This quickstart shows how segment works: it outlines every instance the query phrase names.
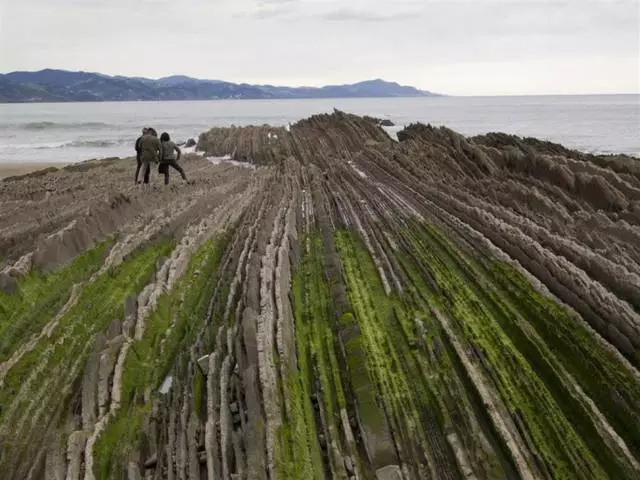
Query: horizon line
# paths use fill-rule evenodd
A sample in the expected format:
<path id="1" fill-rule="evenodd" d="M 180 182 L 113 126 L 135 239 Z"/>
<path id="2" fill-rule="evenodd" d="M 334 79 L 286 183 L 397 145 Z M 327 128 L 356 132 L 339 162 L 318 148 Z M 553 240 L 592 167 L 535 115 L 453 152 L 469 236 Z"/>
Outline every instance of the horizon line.
<path id="1" fill-rule="evenodd" d="M 329 83 L 312 85 L 308 84 L 289 85 L 268 82 L 250 83 L 246 81 L 238 81 L 203 78 L 183 73 L 176 73 L 155 77 L 140 75 L 109 74 L 95 71 L 45 67 L 46 68 L 34 69 L 15 70 L 4 72 L 0 72 L 0 76 L 16 73 L 38 73 L 46 70 L 73 73 L 83 73 L 104 76 L 112 78 L 121 77 L 133 79 L 140 79 L 156 81 L 173 77 L 186 77 L 198 81 L 230 83 L 238 85 L 265 86 L 288 88 L 309 88 L 320 89 L 324 87 L 352 85 L 369 81 L 381 81 L 389 83 L 395 83 L 401 86 L 413 88 L 430 94 L 434 97 L 520 97 L 553 96 L 591 96 L 640 95 L 640 90 L 635 92 L 610 92 L 606 93 L 596 92 L 550 93 L 465 93 L 461 94 L 443 93 L 432 90 L 379 77 L 341 83 Z M 73 102 L 0 102 L 4 104 L 11 103 L 106 103 L 101 101 Z M 200 101 L 223 100 L 235 100 L 231 98 L 227 99 L 191 100 L 131 100 L 132 102 L 145 101 Z M 424 98 L 422 97 L 334 97 L 338 98 Z M 288 98 L 278 99 L 252 99 L 248 98 L 236 100 L 297 100 Z"/>

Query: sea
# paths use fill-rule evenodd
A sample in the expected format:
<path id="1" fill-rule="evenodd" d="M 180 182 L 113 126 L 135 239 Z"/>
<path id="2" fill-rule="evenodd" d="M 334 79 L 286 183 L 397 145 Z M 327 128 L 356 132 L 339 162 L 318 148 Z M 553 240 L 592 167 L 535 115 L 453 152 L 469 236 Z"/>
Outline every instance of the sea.
<path id="1" fill-rule="evenodd" d="M 215 126 L 269 125 L 284 126 L 318 113 L 331 113 L 334 108 L 354 114 L 364 114 L 390 120 L 396 125 L 390 130 L 391 135 L 407 125 L 416 122 L 448 127 L 468 136 L 492 132 L 503 132 L 547 140 L 586 152 L 605 154 L 624 153 L 640 157 L 640 95 L 578 95 L 569 96 L 440 97 L 285 100 L 223 100 L 201 101 L 11 104 L 0 104 L 0 163 L 53 162 L 75 162 L 96 158 L 134 156 L 134 141 L 144 126 L 152 126 L 159 132 L 167 131 L 178 142 L 186 141 Z"/>

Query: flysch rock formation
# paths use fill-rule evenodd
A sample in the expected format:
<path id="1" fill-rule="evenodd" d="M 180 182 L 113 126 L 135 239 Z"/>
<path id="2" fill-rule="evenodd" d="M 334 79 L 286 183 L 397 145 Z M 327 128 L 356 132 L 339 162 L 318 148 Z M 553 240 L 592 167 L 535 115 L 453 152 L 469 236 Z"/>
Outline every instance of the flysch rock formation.
<path id="1" fill-rule="evenodd" d="M 640 479 L 640 175 L 637 158 L 589 156 L 554 144 L 500 134 L 466 138 L 446 128 L 412 124 L 392 139 L 374 120 L 337 112 L 305 119 L 287 128 L 259 127 L 215 128 L 199 136 L 199 156 L 188 156 L 183 163 L 194 184 L 134 186 L 132 159 L 85 163 L 57 171 L 5 180 L 0 186 L 0 477 L 4 479 L 165 479 L 176 480 L 307 479 L 384 480 L 453 479 Z M 236 163 L 214 162 L 207 158 L 231 154 Z"/>

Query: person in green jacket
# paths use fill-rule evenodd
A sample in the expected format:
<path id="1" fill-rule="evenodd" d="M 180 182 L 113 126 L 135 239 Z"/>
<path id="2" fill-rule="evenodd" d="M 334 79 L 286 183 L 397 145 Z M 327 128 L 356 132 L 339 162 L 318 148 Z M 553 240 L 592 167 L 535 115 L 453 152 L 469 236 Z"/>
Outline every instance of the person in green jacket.
<path id="1" fill-rule="evenodd" d="M 151 168 L 151 163 L 157 163 L 161 157 L 162 146 L 160 141 L 152 128 L 148 128 L 146 133 L 141 137 L 138 143 L 140 154 L 140 160 L 143 167 L 144 176 L 143 183 L 145 184 L 149 184 L 149 180 Z"/>
<path id="2" fill-rule="evenodd" d="M 140 142 L 143 136 L 147 133 L 148 129 L 149 128 L 145 127 L 142 130 L 142 135 L 137 139 L 135 143 L 135 147 L 137 162 L 137 166 L 135 174 L 135 182 L 136 184 L 140 183 L 138 179 L 140 171 L 142 166 L 141 157 Z"/>

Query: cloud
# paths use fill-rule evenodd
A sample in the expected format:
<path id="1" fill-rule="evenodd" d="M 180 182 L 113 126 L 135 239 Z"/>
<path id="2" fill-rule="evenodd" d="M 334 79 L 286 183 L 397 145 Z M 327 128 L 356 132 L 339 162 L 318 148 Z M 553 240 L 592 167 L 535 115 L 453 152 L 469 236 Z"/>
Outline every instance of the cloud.
<path id="1" fill-rule="evenodd" d="M 243 82 L 301 85 L 338 84 L 380 77 L 434 91 L 456 94 L 631 92 L 640 91 L 639 18 L 638 0 L 393 0 L 145 0 L 40 0 L 0 1 L 0 67 L 2 71 L 60 68 L 137 76 L 157 77 L 178 74 Z M 393 39 L 391 43 L 381 41 L 381 37 Z M 156 52 L 171 61 L 161 61 Z"/>
<path id="2" fill-rule="evenodd" d="M 233 14 L 233 18 L 242 19 L 255 19 L 259 20 L 264 19 L 268 19 L 290 15 L 297 12 L 298 10 L 297 0 L 261 0 L 255 4 L 249 6 L 247 10 L 243 10 Z"/>
<path id="3" fill-rule="evenodd" d="M 289 15 L 293 13 L 291 9 L 285 8 L 269 8 L 267 7 L 248 12 L 240 12 L 233 15 L 233 18 L 240 19 L 254 19 L 259 20 L 264 19 L 268 19 L 285 16 Z"/>
<path id="4" fill-rule="evenodd" d="M 266 19 L 285 16 L 294 17 L 300 21 L 361 22 L 389 22 L 405 20 L 421 13 L 421 8 L 413 2 L 401 1 L 394 3 L 392 10 L 386 3 L 376 0 L 360 1 L 355 7 L 349 4 L 359 2 L 348 2 L 341 0 L 261 0 L 233 16 L 237 18 Z"/>
<path id="5" fill-rule="evenodd" d="M 348 8 L 342 8 L 325 13 L 322 17 L 326 20 L 338 22 L 390 22 L 403 20 L 414 17 L 417 14 L 421 13 L 418 11 L 412 12 L 408 11 L 393 13 L 387 13 L 371 11 L 359 10 Z"/>

